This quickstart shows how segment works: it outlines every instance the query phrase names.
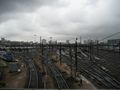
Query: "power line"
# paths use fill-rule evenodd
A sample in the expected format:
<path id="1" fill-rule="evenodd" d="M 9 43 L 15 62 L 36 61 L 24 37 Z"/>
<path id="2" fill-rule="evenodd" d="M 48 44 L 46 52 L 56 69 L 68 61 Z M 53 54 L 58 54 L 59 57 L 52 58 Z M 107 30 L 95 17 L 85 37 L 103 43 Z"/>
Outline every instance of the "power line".
<path id="1" fill-rule="evenodd" d="M 98 41 L 103 41 L 104 40 L 114 36 L 118 34 L 120 34 L 120 32 L 116 32 L 118 33 L 115 33 L 103 38 L 104 39 L 102 39 Z"/>

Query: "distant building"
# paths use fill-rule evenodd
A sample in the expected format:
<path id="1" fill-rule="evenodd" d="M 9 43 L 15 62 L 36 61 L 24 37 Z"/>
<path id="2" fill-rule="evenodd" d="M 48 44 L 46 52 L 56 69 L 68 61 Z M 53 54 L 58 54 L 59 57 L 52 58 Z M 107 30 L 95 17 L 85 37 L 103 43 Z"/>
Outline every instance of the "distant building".
<path id="1" fill-rule="evenodd" d="M 48 41 L 49 44 L 53 44 L 52 43 L 51 39 L 50 41 Z"/>
<path id="2" fill-rule="evenodd" d="M 70 43 L 69 40 L 66 40 L 66 44 L 69 44 Z"/>
<path id="3" fill-rule="evenodd" d="M 7 40 L 5 38 L 1 38 L 2 43 L 3 42 Z"/>
<path id="4" fill-rule="evenodd" d="M 51 40 L 47 42 L 50 44 L 57 44 L 57 40 L 52 40 L 54 41 Z"/>
<path id="5" fill-rule="evenodd" d="M 42 39 L 42 43 L 45 44 L 46 44 L 46 39 Z"/>
<path id="6" fill-rule="evenodd" d="M 109 39 L 107 43 L 111 45 L 118 45 L 120 43 L 120 39 L 111 39 L 110 41 Z"/>
<path id="7" fill-rule="evenodd" d="M 84 44 L 94 44 L 94 41 L 89 39 L 90 40 L 84 40 Z"/>
<path id="8" fill-rule="evenodd" d="M 55 44 L 57 44 L 57 40 L 56 39 Z"/>

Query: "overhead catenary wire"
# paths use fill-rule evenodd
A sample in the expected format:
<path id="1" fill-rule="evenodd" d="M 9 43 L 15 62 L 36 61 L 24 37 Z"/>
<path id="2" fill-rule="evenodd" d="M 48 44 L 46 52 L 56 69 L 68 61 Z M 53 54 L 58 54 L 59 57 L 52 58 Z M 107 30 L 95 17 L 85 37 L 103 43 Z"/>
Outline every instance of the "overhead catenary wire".
<path id="1" fill-rule="evenodd" d="M 117 33 L 114 33 L 105 37 L 98 41 L 102 41 L 109 38 L 114 36 L 120 34 L 120 32 L 115 32 Z"/>

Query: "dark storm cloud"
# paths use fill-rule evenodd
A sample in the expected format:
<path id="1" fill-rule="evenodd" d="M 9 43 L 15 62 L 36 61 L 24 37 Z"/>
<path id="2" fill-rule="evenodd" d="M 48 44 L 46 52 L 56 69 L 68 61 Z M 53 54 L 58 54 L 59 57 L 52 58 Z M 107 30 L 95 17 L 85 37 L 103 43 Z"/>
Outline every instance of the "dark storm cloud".
<path id="1" fill-rule="evenodd" d="M 50 5 L 56 1 L 57 0 L 0 0 L 0 22 L 3 22 L 15 17 L 17 17 L 13 14 L 18 13 L 27 12 L 31 12 L 35 10 L 36 8 L 46 5 Z"/>
<path id="2" fill-rule="evenodd" d="M 120 0 L 0 0 L 0 23 L 0 30 L 2 34 L 6 34 L 9 38 L 11 37 L 17 40 L 22 39 L 23 41 L 27 34 L 28 39 L 29 41 L 34 34 L 36 34 L 39 38 L 39 36 L 48 37 L 52 36 L 59 40 L 67 40 L 65 39 L 73 40 L 76 38 L 74 37 L 78 37 L 82 36 L 85 39 L 101 39 L 109 35 L 120 31 Z"/>
<path id="3" fill-rule="evenodd" d="M 16 12 L 30 10 L 31 11 L 36 8 L 43 5 L 48 5 L 52 3 L 52 2 L 56 0 L 0 0 L 0 14 L 8 13 L 12 12 Z"/>

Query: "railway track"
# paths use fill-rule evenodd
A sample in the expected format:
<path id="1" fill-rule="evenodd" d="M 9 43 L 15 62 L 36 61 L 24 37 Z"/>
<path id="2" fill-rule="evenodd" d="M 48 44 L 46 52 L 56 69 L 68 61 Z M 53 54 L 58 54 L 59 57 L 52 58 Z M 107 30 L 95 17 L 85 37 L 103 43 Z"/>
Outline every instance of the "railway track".
<path id="1" fill-rule="evenodd" d="M 50 69 L 52 72 L 54 76 L 57 83 L 59 89 L 69 89 L 69 87 L 67 83 L 60 72 L 53 66 L 51 67 L 50 68 Z"/>
<path id="2" fill-rule="evenodd" d="M 91 64 L 90 67 L 91 69 L 88 69 L 88 72 L 94 74 L 97 78 L 96 79 L 99 80 L 100 82 L 103 83 L 107 88 L 120 88 L 120 82 L 115 79 L 113 77 L 100 67 L 101 67 L 96 64 L 96 62 L 91 62 Z M 93 59 L 95 59 L 94 57 Z M 89 54 L 88 54 L 89 55 Z M 89 56 L 88 57 L 89 57 Z"/>
<path id="3" fill-rule="evenodd" d="M 45 58 L 45 63 L 48 67 L 55 79 L 58 87 L 58 89 L 69 89 L 69 87 L 66 81 L 59 70 L 52 64 L 51 60 L 48 59 L 48 54 L 47 52 L 44 58 Z"/>
<path id="4" fill-rule="evenodd" d="M 81 61 L 79 58 L 78 63 L 78 67 L 79 65 L 78 69 L 81 70 L 82 68 L 82 70 L 85 74 L 86 75 L 88 76 L 89 74 L 89 77 L 96 79 L 94 80 L 96 81 L 101 85 L 106 87 L 104 88 L 108 88 L 111 89 L 109 88 L 114 89 L 115 88 L 120 89 L 120 82 L 115 79 L 105 71 L 97 65 L 94 63 L 90 63 L 88 59 L 87 57 L 89 57 L 88 55 L 84 53 L 82 51 L 82 56 L 84 54 L 84 56 L 88 56 L 84 58 L 85 59 Z"/>
<path id="5" fill-rule="evenodd" d="M 95 71 L 96 72 L 100 75 L 102 76 L 103 76 L 103 77 L 107 82 L 112 83 L 110 84 L 114 87 L 120 88 L 120 82 L 115 79 L 109 74 L 108 73 L 108 72 L 104 70 L 98 65 L 97 64 L 96 62 L 93 62 L 92 67 Z M 93 55 L 92 54 L 93 58 L 94 59 L 95 59 Z M 102 74 L 103 75 L 101 75 L 101 74 Z"/>
<path id="6" fill-rule="evenodd" d="M 44 88 L 45 89 L 47 87 L 44 87 L 43 78 L 43 76 L 41 72 L 40 73 L 40 69 L 38 65 L 34 64 L 36 68 L 38 76 L 38 87 L 39 89 L 43 89 Z"/>
<path id="7" fill-rule="evenodd" d="M 43 76 L 39 67 L 32 59 L 33 57 L 34 59 L 34 57 L 33 53 L 29 52 L 25 53 L 23 53 L 24 61 L 28 67 L 27 66 L 28 70 L 27 72 L 28 78 L 28 80 L 25 86 L 26 88 L 30 88 L 35 89 L 33 88 L 37 89 L 39 88 L 40 89 L 44 89 L 43 80 L 42 81 Z"/>
<path id="8" fill-rule="evenodd" d="M 27 62 L 29 67 L 29 75 L 28 88 L 38 88 L 38 75 L 35 65 L 34 65 L 32 60 L 30 58 Z"/>
<path id="9" fill-rule="evenodd" d="M 110 85 L 108 86 L 111 88 L 120 88 L 120 83 L 115 79 L 108 74 L 103 70 L 98 67 L 97 69 L 97 66 L 93 66 L 93 68 L 97 75 L 98 73 L 99 77 L 103 78 L 103 79 L 107 84 L 107 81 Z M 101 76 L 101 74 L 102 74 L 102 75 Z"/>
<path id="10" fill-rule="evenodd" d="M 101 73 L 101 72 L 97 70 L 96 72 L 95 69 L 92 68 L 92 69 L 87 70 L 89 69 L 83 69 L 83 71 L 87 73 L 90 77 L 96 79 L 97 82 L 98 80 L 98 84 L 99 84 L 103 86 L 105 86 L 105 88 L 112 88 L 110 89 L 116 88 L 120 88 L 118 84 L 111 78 L 107 76 L 99 74 Z M 102 72 L 102 74 L 103 74 L 103 73 Z"/>

